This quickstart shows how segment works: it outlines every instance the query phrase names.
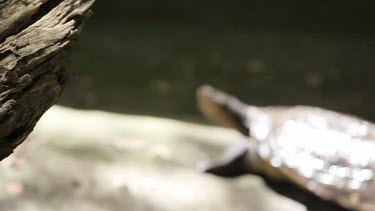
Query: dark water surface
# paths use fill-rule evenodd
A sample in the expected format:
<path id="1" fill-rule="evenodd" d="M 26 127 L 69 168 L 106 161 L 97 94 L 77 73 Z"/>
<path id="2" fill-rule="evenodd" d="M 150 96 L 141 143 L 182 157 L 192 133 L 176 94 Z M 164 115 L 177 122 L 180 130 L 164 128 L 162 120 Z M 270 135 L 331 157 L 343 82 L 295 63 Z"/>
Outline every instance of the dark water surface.
<path id="1" fill-rule="evenodd" d="M 199 120 L 200 114 L 195 110 L 194 89 L 201 84 L 208 83 L 235 94 L 247 103 L 258 105 L 270 105 L 279 104 L 288 105 L 301 104 L 318 106 L 350 113 L 375 121 L 375 32 L 373 25 L 375 19 L 372 10 L 375 3 L 363 1 L 361 5 L 342 0 L 339 5 L 334 1 L 285 1 L 270 5 L 264 1 L 170 1 L 110 1 L 98 0 L 93 17 L 87 25 L 74 51 L 69 69 L 73 71 L 74 76 L 64 95 L 61 104 L 79 108 L 101 109 L 118 112 L 161 116 L 191 120 Z"/>

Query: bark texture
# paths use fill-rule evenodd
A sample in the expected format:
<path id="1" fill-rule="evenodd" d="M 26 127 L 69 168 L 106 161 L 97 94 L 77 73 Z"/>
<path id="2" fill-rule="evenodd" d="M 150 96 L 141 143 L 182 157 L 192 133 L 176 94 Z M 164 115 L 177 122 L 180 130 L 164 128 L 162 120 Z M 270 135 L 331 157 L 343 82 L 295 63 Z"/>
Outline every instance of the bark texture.
<path id="1" fill-rule="evenodd" d="M 45 111 L 55 104 L 59 98 L 67 78 L 67 75 L 61 63 L 66 49 L 77 36 L 83 23 L 91 14 L 91 6 L 95 0 L 0 0 L 0 161 L 9 155 L 26 138 Z"/>

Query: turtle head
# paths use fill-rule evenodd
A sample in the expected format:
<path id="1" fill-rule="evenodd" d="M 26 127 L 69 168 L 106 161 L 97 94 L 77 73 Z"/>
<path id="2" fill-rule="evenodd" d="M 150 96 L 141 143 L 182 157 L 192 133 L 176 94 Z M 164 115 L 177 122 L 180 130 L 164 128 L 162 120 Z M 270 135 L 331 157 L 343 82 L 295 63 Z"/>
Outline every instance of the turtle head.
<path id="1" fill-rule="evenodd" d="M 203 114 L 209 120 L 224 126 L 229 127 L 236 129 L 243 134 L 247 136 L 249 135 L 249 129 L 247 123 L 247 112 L 249 106 L 243 103 L 239 100 L 233 96 L 223 92 L 209 85 L 205 85 L 198 88 L 196 92 L 196 96 L 198 108 Z"/>

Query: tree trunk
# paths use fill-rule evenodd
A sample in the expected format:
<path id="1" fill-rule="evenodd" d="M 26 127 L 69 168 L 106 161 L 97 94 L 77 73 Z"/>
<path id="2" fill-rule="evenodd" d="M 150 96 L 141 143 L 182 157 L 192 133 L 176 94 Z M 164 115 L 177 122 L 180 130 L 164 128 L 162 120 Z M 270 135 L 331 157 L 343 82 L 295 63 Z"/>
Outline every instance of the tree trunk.
<path id="1" fill-rule="evenodd" d="M 95 0 L 0 0 L 0 161 L 9 155 L 26 138 L 45 111 L 55 104 L 59 98 L 67 78 L 67 74 L 61 64 L 66 49 L 77 36 L 83 23 L 91 14 L 91 6 Z"/>

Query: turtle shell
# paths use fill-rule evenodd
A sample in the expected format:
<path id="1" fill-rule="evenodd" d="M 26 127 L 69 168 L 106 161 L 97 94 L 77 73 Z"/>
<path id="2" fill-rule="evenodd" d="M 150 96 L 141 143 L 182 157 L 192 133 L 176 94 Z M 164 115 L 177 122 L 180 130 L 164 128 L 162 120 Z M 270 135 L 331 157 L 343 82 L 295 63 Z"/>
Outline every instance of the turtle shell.
<path id="1" fill-rule="evenodd" d="M 303 187 L 324 199 L 334 201 L 346 208 L 365 210 L 375 210 L 375 183 L 374 179 L 375 161 L 375 125 L 369 122 L 356 117 L 314 107 L 298 106 L 294 107 L 266 107 L 258 109 L 250 108 L 248 114 L 248 123 L 250 130 L 250 136 L 256 140 L 256 151 L 258 156 L 284 175 L 291 181 Z"/>

